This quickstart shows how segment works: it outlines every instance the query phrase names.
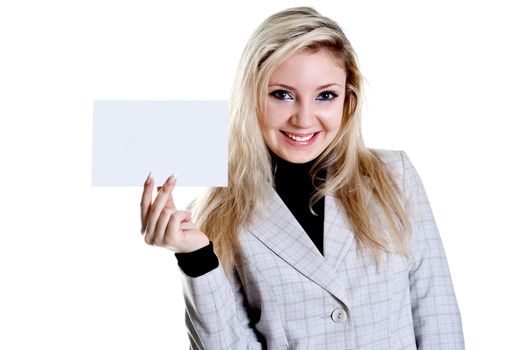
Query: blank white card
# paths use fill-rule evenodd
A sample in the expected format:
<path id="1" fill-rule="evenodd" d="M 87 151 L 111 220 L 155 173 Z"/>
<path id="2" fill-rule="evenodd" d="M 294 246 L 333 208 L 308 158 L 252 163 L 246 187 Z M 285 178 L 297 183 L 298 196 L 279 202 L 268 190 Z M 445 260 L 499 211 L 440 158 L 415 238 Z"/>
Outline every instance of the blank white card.
<path id="1" fill-rule="evenodd" d="M 157 186 L 161 185 L 170 174 L 177 172 L 177 186 L 193 186 L 226 187 L 228 182 L 227 173 L 228 108 L 227 101 L 94 101 L 93 132 L 92 186 L 142 186 L 150 170 Z"/>

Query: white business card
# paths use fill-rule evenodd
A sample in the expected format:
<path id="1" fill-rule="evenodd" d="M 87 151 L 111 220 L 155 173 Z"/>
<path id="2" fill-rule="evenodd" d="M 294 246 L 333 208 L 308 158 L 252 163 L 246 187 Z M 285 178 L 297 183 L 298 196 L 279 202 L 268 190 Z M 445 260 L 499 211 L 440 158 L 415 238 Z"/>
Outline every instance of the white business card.
<path id="1" fill-rule="evenodd" d="M 177 186 L 198 186 L 221 187 L 227 186 L 228 101 L 195 101 L 185 100 L 183 101 L 94 101 L 93 128 L 92 186 L 142 186 L 150 170 L 155 179 L 155 183 L 161 185 L 173 172 L 177 173 Z"/>

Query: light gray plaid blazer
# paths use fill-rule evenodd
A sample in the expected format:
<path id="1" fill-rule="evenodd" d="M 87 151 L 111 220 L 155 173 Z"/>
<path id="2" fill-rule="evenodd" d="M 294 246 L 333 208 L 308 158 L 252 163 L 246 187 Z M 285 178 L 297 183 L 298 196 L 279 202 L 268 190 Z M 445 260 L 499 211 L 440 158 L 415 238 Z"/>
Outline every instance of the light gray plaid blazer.
<path id="1" fill-rule="evenodd" d="M 411 260 L 392 254 L 383 254 L 384 268 L 378 272 L 371 253 L 358 254 L 353 233 L 337 199 L 331 195 L 325 196 L 324 257 L 274 190 L 271 201 L 250 226 L 242 230 L 240 240 L 243 257 L 234 274 L 226 276 L 221 266 L 197 278 L 188 277 L 181 271 L 186 312 L 186 323 L 192 349 L 376 349 L 380 350 L 435 349 L 464 349 L 461 319 L 443 247 L 427 196 L 418 173 L 404 151 L 377 150 L 378 154 L 394 175 L 405 196 L 404 203 L 413 224 L 413 235 L 410 242 Z M 384 228 L 386 223 L 377 210 L 377 220 Z"/>

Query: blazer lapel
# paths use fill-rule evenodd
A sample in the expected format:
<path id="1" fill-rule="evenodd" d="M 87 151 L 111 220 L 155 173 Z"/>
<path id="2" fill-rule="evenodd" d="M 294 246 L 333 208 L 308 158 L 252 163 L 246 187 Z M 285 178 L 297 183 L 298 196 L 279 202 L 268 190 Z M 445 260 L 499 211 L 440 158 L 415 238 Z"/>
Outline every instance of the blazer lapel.
<path id="1" fill-rule="evenodd" d="M 325 196 L 324 247 L 325 258 L 320 253 L 305 231 L 273 188 L 269 202 L 263 210 L 257 212 L 253 222 L 247 229 L 271 250 L 302 274 L 335 296 L 348 307 L 350 307 L 349 299 L 345 291 L 344 278 L 336 273 L 337 268 L 353 243 L 353 235 L 338 208 L 336 198 L 332 196 Z"/>
<path id="2" fill-rule="evenodd" d="M 355 238 L 349 224 L 344 210 L 335 196 L 331 195 L 325 195 L 325 208 L 324 231 L 323 243 L 324 247 L 324 258 L 327 264 L 335 271 L 336 271 L 343 260 L 347 255 L 350 249 L 355 249 Z"/>

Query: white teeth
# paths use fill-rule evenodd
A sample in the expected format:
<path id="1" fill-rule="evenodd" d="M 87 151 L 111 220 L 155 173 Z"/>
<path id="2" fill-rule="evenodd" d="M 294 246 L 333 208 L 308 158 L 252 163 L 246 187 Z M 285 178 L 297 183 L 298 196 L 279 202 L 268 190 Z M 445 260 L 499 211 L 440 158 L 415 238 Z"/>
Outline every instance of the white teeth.
<path id="1" fill-rule="evenodd" d="M 290 138 L 294 140 L 303 142 L 306 141 L 310 140 L 315 134 L 315 133 L 309 136 L 301 137 L 296 136 L 285 132 L 286 135 Z"/>

